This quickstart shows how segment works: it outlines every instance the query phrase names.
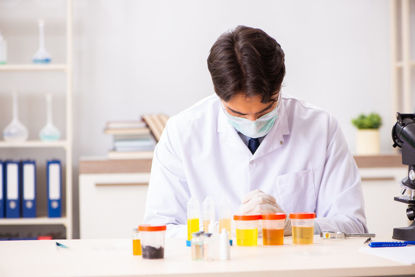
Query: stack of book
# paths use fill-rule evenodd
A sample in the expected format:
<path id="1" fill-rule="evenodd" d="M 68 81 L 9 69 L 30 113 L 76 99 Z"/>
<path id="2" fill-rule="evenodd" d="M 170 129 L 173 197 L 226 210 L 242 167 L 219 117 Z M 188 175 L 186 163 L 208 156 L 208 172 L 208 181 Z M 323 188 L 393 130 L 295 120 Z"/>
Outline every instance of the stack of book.
<path id="1" fill-rule="evenodd" d="M 113 149 L 108 153 L 109 158 L 118 159 L 133 159 L 152 158 L 153 152 L 156 142 L 150 130 L 147 126 L 145 122 L 136 120 L 137 121 L 112 121 L 107 123 L 104 132 L 113 136 Z"/>

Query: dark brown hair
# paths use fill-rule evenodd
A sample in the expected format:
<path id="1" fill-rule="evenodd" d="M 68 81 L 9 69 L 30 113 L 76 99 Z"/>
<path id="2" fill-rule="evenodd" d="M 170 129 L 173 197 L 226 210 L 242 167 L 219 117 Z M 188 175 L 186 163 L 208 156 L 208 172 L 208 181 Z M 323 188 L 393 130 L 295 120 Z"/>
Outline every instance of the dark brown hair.
<path id="1" fill-rule="evenodd" d="M 232 31 L 222 34 L 214 44 L 211 49 L 207 61 L 216 94 L 226 102 L 230 100 L 232 96 L 239 93 L 243 93 L 250 97 L 257 95 L 261 95 L 263 104 L 275 100 L 273 96 L 279 92 L 285 74 L 284 53 L 277 41 L 260 29 L 252 28 L 244 26 L 238 26 Z"/>

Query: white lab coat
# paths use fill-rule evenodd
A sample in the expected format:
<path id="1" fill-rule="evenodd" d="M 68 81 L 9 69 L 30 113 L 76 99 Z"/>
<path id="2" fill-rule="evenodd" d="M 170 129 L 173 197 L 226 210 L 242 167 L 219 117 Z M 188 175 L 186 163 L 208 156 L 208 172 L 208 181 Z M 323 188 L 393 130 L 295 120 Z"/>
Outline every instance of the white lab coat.
<path id="1" fill-rule="evenodd" d="M 258 189 L 275 197 L 277 202 L 286 213 L 297 212 L 315 212 L 317 217 L 316 222 L 322 231 L 338 231 L 354 233 L 361 233 L 367 231 L 360 177 L 358 170 L 337 121 L 328 113 L 291 97 L 282 96 L 281 108 L 278 119 L 255 153 L 251 153 L 233 127 L 229 124 L 222 108 L 220 99 L 215 95 L 211 95 L 184 111 L 170 118 L 155 151 L 153 161 L 144 221 L 151 224 L 167 224 L 169 236 L 186 237 L 186 208 L 188 200 L 193 196 L 202 203 L 206 196 L 212 197 L 217 203 L 216 211 L 217 217 L 225 210 L 219 206 L 227 205 L 232 211 L 237 211 L 243 197 L 250 191 Z"/>

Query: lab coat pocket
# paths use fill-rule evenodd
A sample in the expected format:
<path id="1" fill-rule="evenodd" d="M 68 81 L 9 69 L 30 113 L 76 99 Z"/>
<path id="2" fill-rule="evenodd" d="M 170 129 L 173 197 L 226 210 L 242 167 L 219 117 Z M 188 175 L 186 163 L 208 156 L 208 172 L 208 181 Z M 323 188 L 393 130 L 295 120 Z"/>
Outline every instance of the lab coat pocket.
<path id="1" fill-rule="evenodd" d="M 299 212 L 314 212 L 316 205 L 316 197 L 314 181 L 314 175 L 312 170 L 306 170 L 297 172 L 281 175 L 277 177 L 276 190 L 277 191 L 276 196 L 277 202 L 280 206 L 286 213 Z"/>

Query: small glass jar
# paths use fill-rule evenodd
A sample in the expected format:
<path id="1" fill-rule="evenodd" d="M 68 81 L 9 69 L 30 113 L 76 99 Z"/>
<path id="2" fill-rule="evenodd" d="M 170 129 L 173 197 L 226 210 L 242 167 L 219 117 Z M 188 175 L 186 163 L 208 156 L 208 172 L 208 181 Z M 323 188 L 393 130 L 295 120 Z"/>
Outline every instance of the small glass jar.
<path id="1" fill-rule="evenodd" d="M 263 217 L 260 215 L 234 215 L 235 226 L 236 230 L 236 238 L 238 246 L 258 246 L 258 228 L 259 220 Z"/>
<path id="2" fill-rule="evenodd" d="M 292 234 L 293 244 L 312 244 L 314 237 L 314 225 L 315 213 L 291 213 L 290 216 L 292 228 Z"/>
<path id="3" fill-rule="evenodd" d="M 284 239 L 284 229 L 286 217 L 286 214 L 280 213 L 276 214 L 268 214 L 262 215 L 262 227 L 263 245 L 283 245 Z"/>
<path id="4" fill-rule="evenodd" d="M 139 228 L 134 228 L 132 232 L 132 243 L 133 255 L 136 256 L 140 256 L 142 255 L 142 251 L 141 244 L 140 235 L 138 229 Z"/>
<path id="5" fill-rule="evenodd" d="M 192 234 L 191 246 L 192 254 L 192 260 L 197 261 L 203 260 L 204 258 L 205 252 L 205 248 L 204 233 L 205 232 L 201 231 Z"/>
<path id="6" fill-rule="evenodd" d="M 142 249 L 142 255 L 143 259 L 164 259 L 165 234 L 166 230 L 166 225 L 158 226 L 144 225 L 140 225 L 139 227 Z"/>

